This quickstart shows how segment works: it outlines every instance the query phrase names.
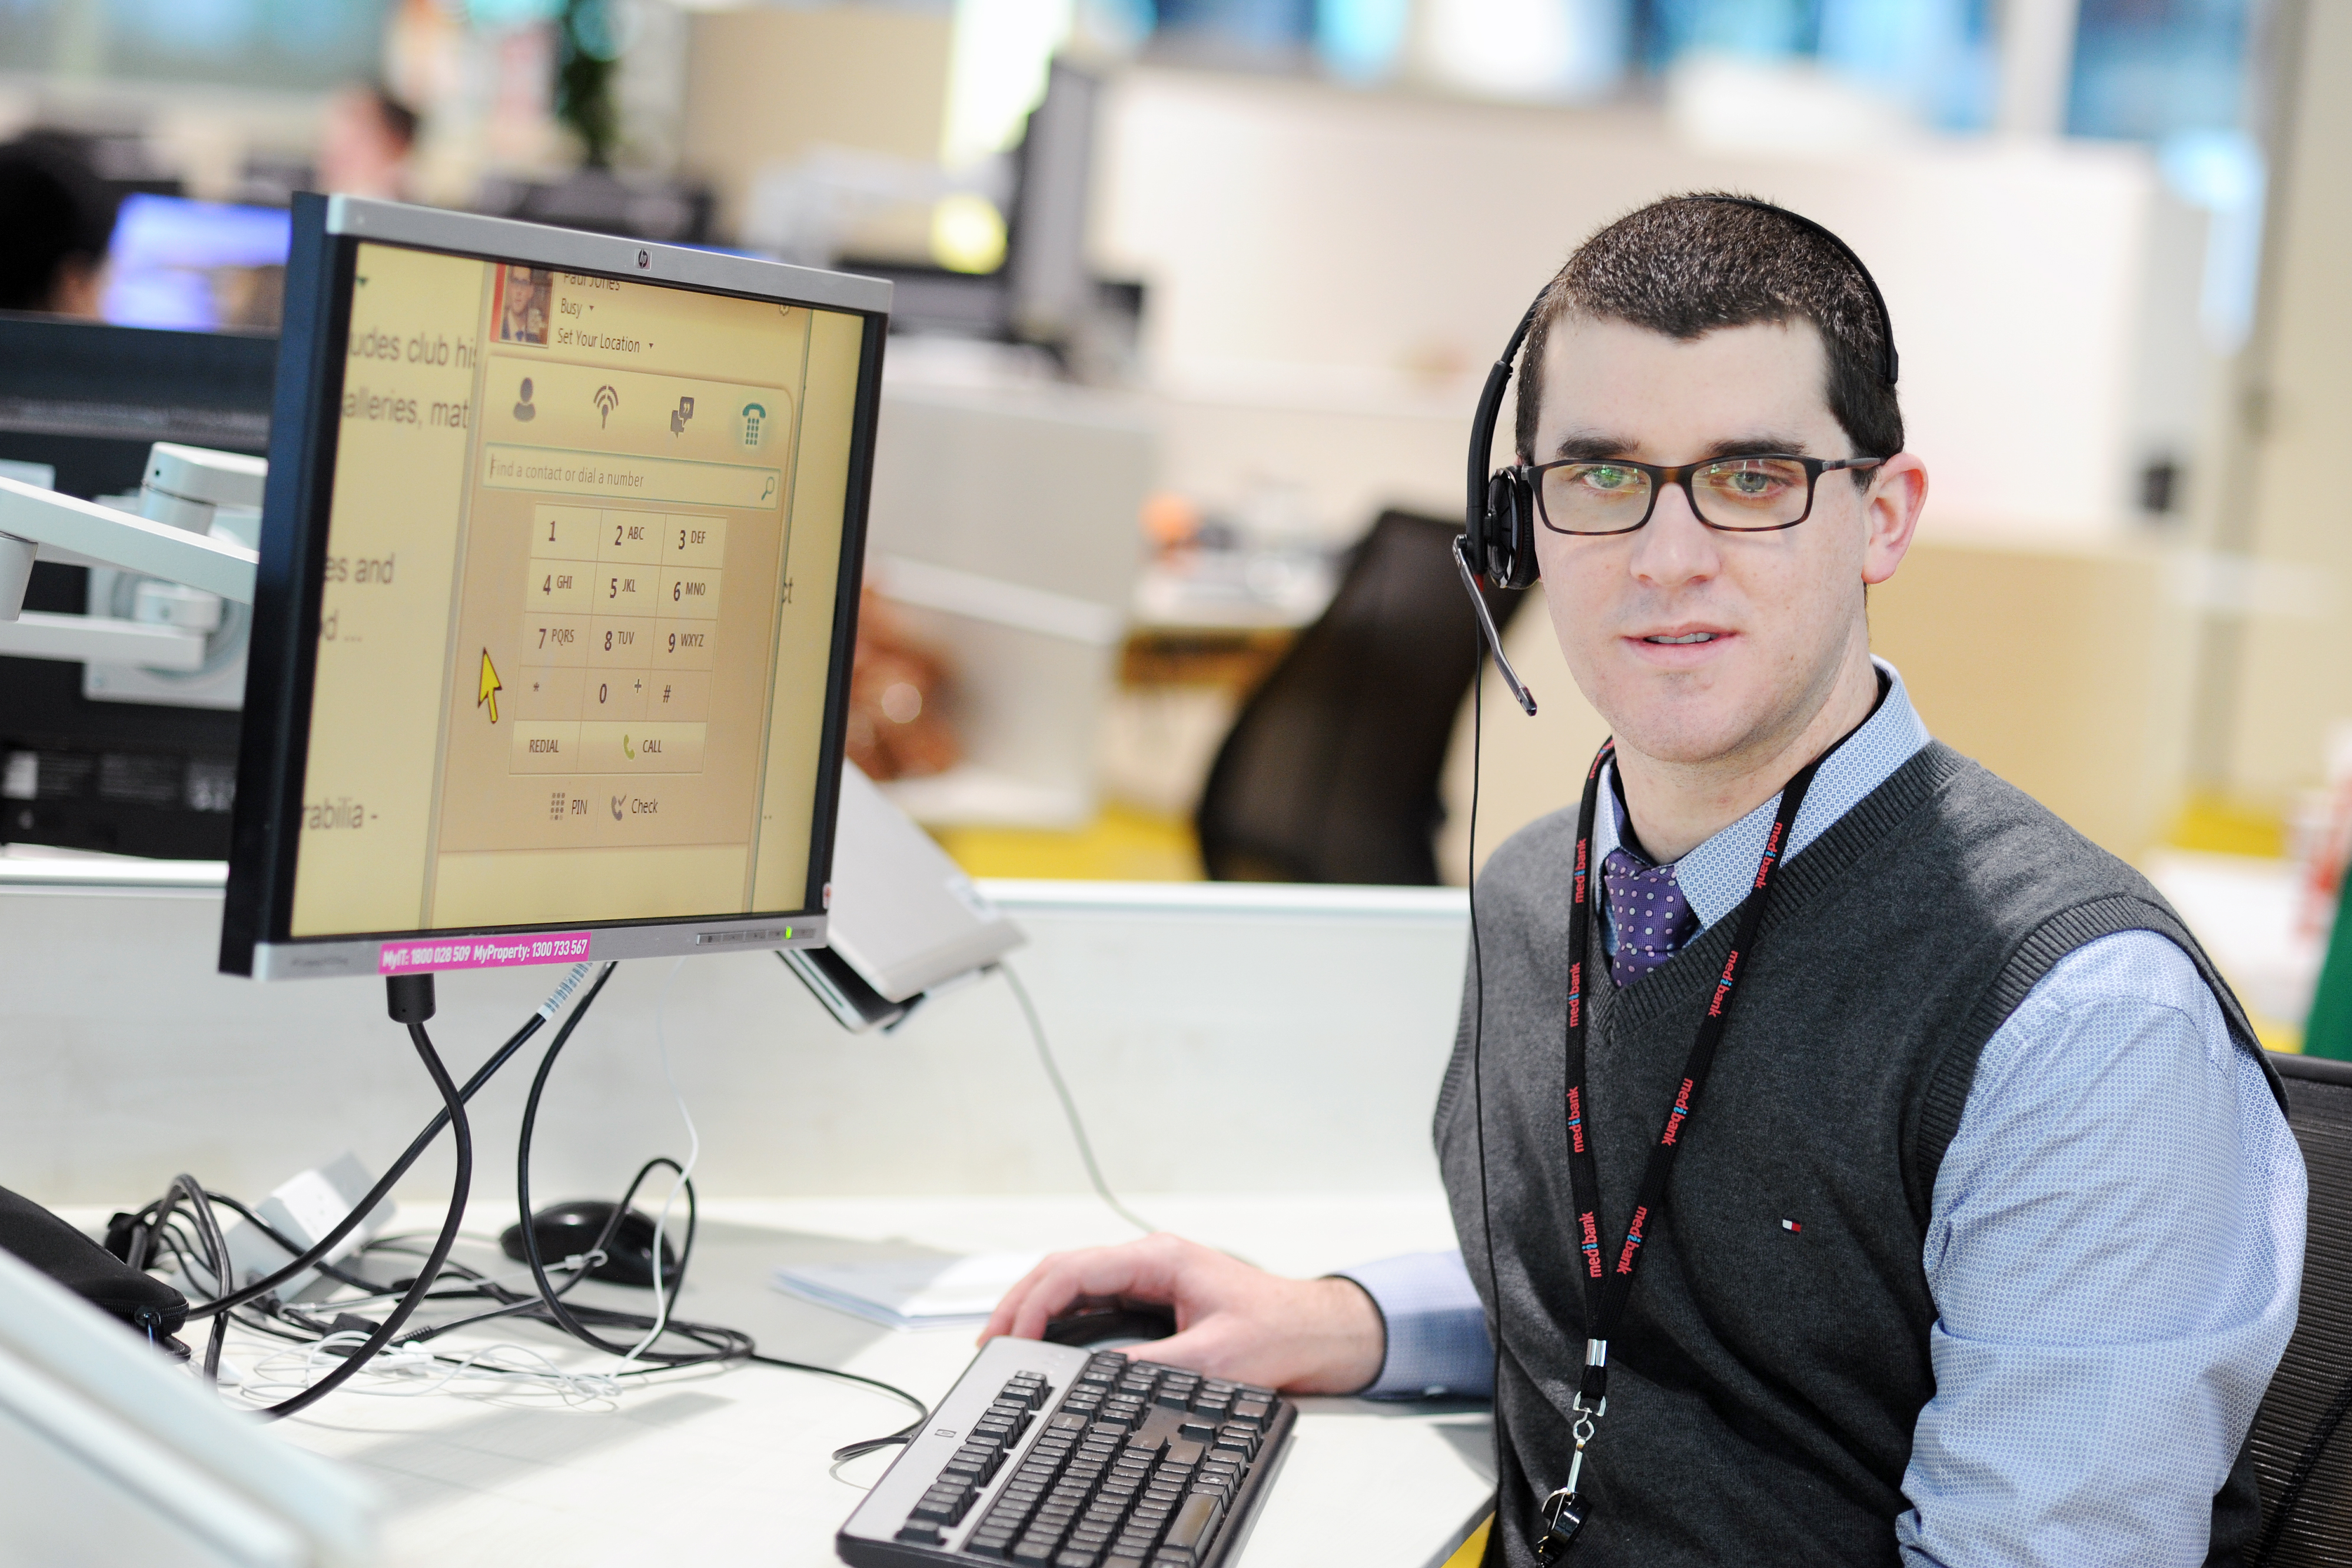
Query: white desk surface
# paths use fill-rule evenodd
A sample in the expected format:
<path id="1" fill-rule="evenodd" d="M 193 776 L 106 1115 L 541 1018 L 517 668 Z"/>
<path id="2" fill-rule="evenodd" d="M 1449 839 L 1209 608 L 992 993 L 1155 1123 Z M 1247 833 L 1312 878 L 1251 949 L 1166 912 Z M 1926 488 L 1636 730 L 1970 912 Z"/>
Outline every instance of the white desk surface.
<path id="1" fill-rule="evenodd" d="M 351 1465 L 383 1488 L 386 1565 L 697 1563 L 753 1560 L 780 1566 L 834 1563 L 833 1534 L 897 1450 L 835 1466 L 833 1448 L 903 1426 L 912 1414 L 899 1402 L 854 1384 L 754 1365 L 651 1378 L 614 1404 L 568 1407 L 551 1395 L 446 1394 L 401 1398 L 341 1391 L 278 1428 L 295 1442 Z M 774 1266 L 792 1261 L 1059 1247 L 1117 1241 L 1133 1233 L 1090 1198 L 1024 1196 L 709 1202 L 679 1314 L 750 1331 L 764 1353 L 875 1375 L 936 1402 L 973 1353 L 967 1331 L 895 1332 L 780 1293 L 768 1283 Z M 1261 1567 L 1327 1559 L 1335 1526 L 1348 1526 L 1349 1563 L 1361 1568 L 1426 1568 L 1444 1560 L 1484 1510 L 1491 1487 L 1491 1428 L 1484 1407 L 1307 1399 L 1291 1453 L 1249 1540 L 1245 1562 Z M 1453 1245 L 1443 1205 L 1424 1198 L 1136 1195 L 1132 1205 L 1155 1222 L 1287 1273 L 1309 1274 L 1392 1253 Z M 529 1326 L 494 1337 L 542 1349 L 572 1371 L 601 1370 L 613 1363 Z M 468 1230 L 483 1241 L 509 1206 L 485 1192 Z M 643 1310 L 647 1293 L 588 1285 L 579 1296 Z M 430 1205 L 403 1205 L 400 1229 L 425 1228 L 439 1218 Z M 479 1267 L 511 1268 L 479 1245 L 460 1249 Z"/>

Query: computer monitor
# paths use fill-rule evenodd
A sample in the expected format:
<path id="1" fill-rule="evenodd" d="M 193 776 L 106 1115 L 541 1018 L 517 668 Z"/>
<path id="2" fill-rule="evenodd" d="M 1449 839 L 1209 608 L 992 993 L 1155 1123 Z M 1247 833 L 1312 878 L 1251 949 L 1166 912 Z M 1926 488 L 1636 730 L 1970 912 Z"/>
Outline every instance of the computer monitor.
<path id="1" fill-rule="evenodd" d="M 212 678 L 184 674 L 136 683 L 70 662 L 0 657 L 0 841 L 152 857 L 217 861 L 227 858 L 239 721 L 236 709 L 211 705 Z M 29 466 L 11 472 L 85 500 L 136 493 L 157 440 L 258 455 L 267 449 L 278 342 L 263 335 L 145 330 L 54 318 L 0 314 L 0 459 Z M 24 607 L 38 612 L 79 616 L 91 609 L 91 569 L 45 561 L 36 565 Z"/>
<path id="2" fill-rule="evenodd" d="M 296 201 L 221 954 L 223 971 L 257 976 L 376 974 L 821 943 L 889 289 L 867 279 L 609 237 L 339 196 Z"/>
<path id="3" fill-rule="evenodd" d="M 199 201 L 139 192 L 126 196 L 118 212 L 110 241 L 100 314 L 116 325 L 207 331 L 223 329 L 274 330 L 278 324 L 283 273 L 289 242 L 289 214 L 280 209 Z"/>

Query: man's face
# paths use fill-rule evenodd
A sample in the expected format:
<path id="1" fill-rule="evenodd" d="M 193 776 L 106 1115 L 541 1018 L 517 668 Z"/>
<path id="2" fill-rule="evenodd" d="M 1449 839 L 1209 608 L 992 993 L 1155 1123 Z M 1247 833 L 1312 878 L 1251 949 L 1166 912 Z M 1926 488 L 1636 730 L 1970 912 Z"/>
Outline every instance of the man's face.
<path id="1" fill-rule="evenodd" d="M 1664 763 L 1704 765 L 1785 744 L 1823 707 L 1842 672 L 1868 652 L 1863 588 L 1891 575 L 1908 544 L 1926 479 L 1916 459 L 1904 457 L 1876 472 L 1864 490 L 1843 472 L 1822 475 L 1808 521 L 1777 531 L 1733 534 L 1702 525 L 1679 485 L 1662 489 L 1648 524 L 1632 533 L 1579 538 L 1537 528 L 1538 553 L 1549 615 L 1575 680 L 1625 747 Z M 1830 458 L 1859 456 L 1826 405 L 1824 345 L 1811 323 L 1750 324 L 1682 342 L 1619 321 L 1561 320 L 1548 342 L 1535 460 L 1609 457 L 1670 465 L 1740 453 L 1780 452 Z"/>

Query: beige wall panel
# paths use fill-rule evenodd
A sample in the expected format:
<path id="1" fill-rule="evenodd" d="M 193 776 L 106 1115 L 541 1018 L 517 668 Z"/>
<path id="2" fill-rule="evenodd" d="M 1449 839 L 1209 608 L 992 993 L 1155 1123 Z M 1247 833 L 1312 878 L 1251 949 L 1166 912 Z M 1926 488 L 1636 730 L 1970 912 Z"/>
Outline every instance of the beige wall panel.
<path id="1" fill-rule="evenodd" d="M 1872 591 L 1873 649 L 1901 669 L 1916 707 L 1933 734 L 2031 794 L 2095 841 L 2121 856 L 2135 857 L 2158 837 L 2180 795 L 2190 647 L 2187 619 L 2166 596 L 2168 574 L 2160 555 L 2125 548 L 2063 552 L 1947 542 L 1923 542 L 1913 549 L 1895 579 Z"/>
<path id="2" fill-rule="evenodd" d="M 793 163 L 816 143 L 877 152 L 929 163 L 940 156 L 951 27 L 948 16 L 846 5 L 815 9 L 762 7 L 695 14 L 690 36 L 684 156 L 688 168 L 716 185 L 722 231 L 734 234 L 753 179 L 768 165 Z"/>
<path id="3" fill-rule="evenodd" d="M 2331 722 L 2352 720 L 2352 659 L 2347 658 L 2342 632 L 2352 611 L 2352 491 L 2343 478 L 2344 449 L 2352 434 L 2352 297 L 2345 290 L 2346 258 L 2352 255 L 2352 96 L 2341 89 L 2352 77 L 2352 5 L 2315 3 L 2303 8 L 2302 79 L 2270 273 L 2266 433 L 2234 454 L 2255 464 L 2251 552 L 2302 587 L 2295 604 L 2254 604 L 2245 627 L 2232 718 L 2230 781 L 2239 794 L 2274 798 L 2319 781 L 2326 733 Z"/>
<path id="4" fill-rule="evenodd" d="M 2168 598 L 2168 570 L 2158 554 L 2125 549 L 2074 552 L 1926 542 L 1914 548 L 1895 580 L 1872 592 L 1873 649 L 1897 666 L 1930 731 L 2033 795 L 2099 844 L 2129 858 L 2156 841 L 2180 797 L 2189 655 L 2186 616 Z M 1479 863 L 1513 831 L 1539 816 L 1574 804 L 1587 764 L 1608 728 L 1574 685 L 1540 603 L 1528 603 L 1505 635 L 1506 649 L 1540 703 L 1536 719 L 1521 714 L 1491 668 L 1486 676 L 1484 761 L 1477 840 Z M 1470 714 L 1465 701 L 1441 786 L 1448 817 L 1438 839 L 1441 875 L 1458 885 L 1465 862 L 1470 788 Z"/>

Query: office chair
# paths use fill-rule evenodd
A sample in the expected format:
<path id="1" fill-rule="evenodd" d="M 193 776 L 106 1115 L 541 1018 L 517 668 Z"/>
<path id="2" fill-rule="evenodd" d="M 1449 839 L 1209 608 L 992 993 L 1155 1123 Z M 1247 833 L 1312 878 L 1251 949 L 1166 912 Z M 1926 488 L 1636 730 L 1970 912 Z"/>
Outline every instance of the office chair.
<path id="1" fill-rule="evenodd" d="M 1332 601 L 1244 706 L 1213 764 L 1195 818 L 1204 867 L 1214 879 L 1433 886 L 1439 880 L 1432 838 L 1442 816 L 1438 783 L 1457 711 L 1470 684 L 1475 644 L 1475 619 L 1450 552 L 1459 522 L 1392 510 L 1382 513 L 1357 549 Z M 1528 595 L 1496 591 L 1486 597 L 1497 625 L 1505 623 Z"/>
<path id="2" fill-rule="evenodd" d="M 2292 1568 L 2352 1563 L 2352 1433 L 2341 1429 L 2352 1403 L 2352 1063 L 2292 1055 L 2272 1056 L 2287 1089 L 2290 1124 L 2303 1151 L 2309 1180 L 2309 1227 L 2298 1324 L 2255 1420 L 2251 1439 L 2263 1497 L 2263 1527 L 2246 1568 Z"/>

